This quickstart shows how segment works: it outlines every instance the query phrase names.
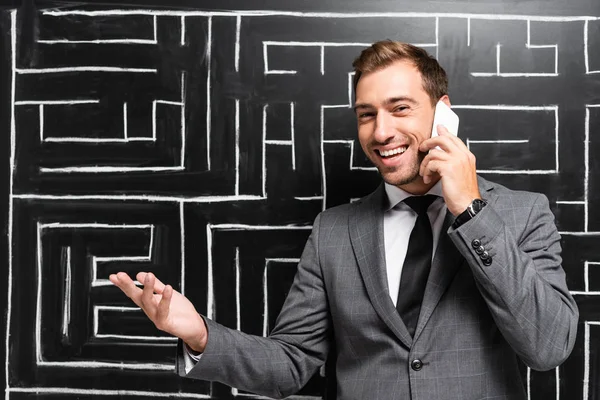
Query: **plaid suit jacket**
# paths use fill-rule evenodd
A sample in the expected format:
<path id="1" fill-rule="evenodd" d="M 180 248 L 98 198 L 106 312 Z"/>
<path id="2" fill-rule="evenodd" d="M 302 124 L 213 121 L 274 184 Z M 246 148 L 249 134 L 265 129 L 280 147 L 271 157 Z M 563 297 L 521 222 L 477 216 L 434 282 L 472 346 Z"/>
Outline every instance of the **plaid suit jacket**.
<path id="1" fill-rule="evenodd" d="M 383 233 L 383 205 L 385 198 L 383 185 L 361 201 L 327 210 L 318 216 L 302 256 L 294 282 L 275 326 L 268 338 L 250 336 L 207 319 L 208 344 L 202 358 L 186 376 L 180 351 L 177 368 L 180 375 L 217 382 L 271 397 L 281 398 L 297 392 L 323 364 L 334 341 L 336 350 L 335 370 L 338 399 L 404 399 L 423 400 L 446 399 L 526 399 L 518 367 L 518 358 L 535 370 L 548 370 L 561 364 L 571 352 L 576 336 L 578 309 L 567 288 L 560 255 L 560 238 L 545 196 L 528 192 L 517 192 L 479 178 L 480 191 L 489 204 L 471 220 L 455 230 L 450 226 L 454 219 L 448 211 L 432 265 L 414 338 L 410 337 L 390 297 L 387 285 Z M 493 261 L 487 266 L 476 250 L 481 246 Z"/>

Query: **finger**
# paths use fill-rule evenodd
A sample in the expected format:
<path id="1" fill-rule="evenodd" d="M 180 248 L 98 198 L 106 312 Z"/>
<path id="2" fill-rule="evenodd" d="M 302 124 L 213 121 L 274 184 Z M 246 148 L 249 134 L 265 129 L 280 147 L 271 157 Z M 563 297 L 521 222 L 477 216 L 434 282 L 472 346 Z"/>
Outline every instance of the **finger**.
<path id="1" fill-rule="evenodd" d="M 427 164 L 431 161 L 431 157 L 430 154 L 427 154 L 423 159 L 421 162 L 419 169 L 419 175 L 422 176 L 423 176 L 426 170 L 427 166 Z"/>
<path id="2" fill-rule="evenodd" d="M 120 272 L 116 274 L 111 274 L 109 277 L 110 281 L 118 287 L 127 296 L 137 305 L 140 306 L 141 302 L 142 290 L 135 285 L 135 284 L 127 274 L 123 272 Z"/>
<path id="3" fill-rule="evenodd" d="M 143 283 L 144 287 L 141 299 L 143 305 L 143 309 L 149 317 L 153 320 L 156 313 L 156 309 L 157 305 L 154 296 L 154 292 L 153 288 L 155 281 L 154 275 L 151 273 L 147 273 Z"/>
<path id="4" fill-rule="evenodd" d="M 439 160 L 430 160 L 427 164 L 423 170 L 423 175 L 422 173 L 424 183 L 427 184 L 431 182 L 433 178 L 436 174 L 440 174 L 441 175 L 440 171 L 441 163 L 443 163 Z"/>
<path id="5" fill-rule="evenodd" d="M 451 158 L 451 155 L 447 152 L 439 148 L 436 147 L 431 149 L 426 157 L 427 158 L 429 158 L 429 160 L 447 160 Z"/>
<path id="6" fill-rule="evenodd" d="M 428 154 L 425 156 L 420 165 L 419 174 L 423 176 L 427 167 L 428 163 L 434 160 L 445 161 L 450 160 L 451 156 L 450 154 L 440 149 L 435 148 L 430 150 Z"/>
<path id="7" fill-rule="evenodd" d="M 452 140 L 451 141 L 451 136 L 435 136 L 437 137 L 430 138 L 423 141 L 419 146 L 419 150 L 422 152 L 427 152 L 434 148 L 438 147 L 447 152 L 452 152 L 456 146 Z"/>
<path id="8" fill-rule="evenodd" d="M 153 275 L 154 279 L 154 288 L 153 288 L 155 293 L 162 294 L 165 287 L 164 283 L 163 283 L 157 278 Z M 146 278 L 146 276 L 150 273 L 143 272 L 139 272 L 136 276 L 136 278 L 139 282 L 143 284 L 145 282 Z"/>
<path id="9" fill-rule="evenodd" d="M 110 274 L 109 277 L 109 281 L 114 284 L 114 285 L 118 287 L 119 285 L 119 281 L 116 274 Z"/>
<path id="10" fill-rule="evenodd" d="M 170 285 L 166 285 L 163 294 L 162 298 L 158 305 L 156 316 L 156 322 L 157 326 L 163 327 L 166 320 L 167 320 L 170 308 L 170 305 L 173 294 L 173 289 Z"/>
<path id="11" fill-rule="evenodd" d="M 126 292 L 136 289 L 135 283 L 131 279 L 128 274 L 123 272 L 119 272 L 116 274 L 112 274 L 109 278 L 112 282 L 127 294 L 129 294 Z"/>
<path id="12" fill-rule="evenodd" d="M 437 127 L 438 135 L 441 137 L 448 137 L 452 143 L 453 143 L 460 149 L 468 151 L 468 149 L 462 139 L 458 138 L 457 135 L 452 134 L 446 127 L 442 125 L 438 125 Z"/>
<path id="13" fill-rule="evenodd" d="M 439 136 L 447 136 L 456 137 L 456 135 L 452 134 L 447 128 L 445 125 L 439 124 L 436 127 Z"/>

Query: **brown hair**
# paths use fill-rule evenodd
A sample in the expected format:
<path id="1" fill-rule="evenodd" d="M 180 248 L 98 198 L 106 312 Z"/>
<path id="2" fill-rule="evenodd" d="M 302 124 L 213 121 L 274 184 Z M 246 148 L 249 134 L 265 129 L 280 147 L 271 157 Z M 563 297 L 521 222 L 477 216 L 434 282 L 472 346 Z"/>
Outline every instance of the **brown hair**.
<path id="1" fill-rule="evenodd" d="M 359 56 L 354 60 L 353 65 L 355 74 L 353 81 L 355 93 L 359 78 L 364 74 L 377 71 L 386 67 L 397 61 L 405 60 L 412 62 L 421 74 L 423 82 L 423 87 L 431 99 L 432 104 L 436 104 L 441 97 L 447 94 L 448 88 L 448 79 L 445 71 L 434 57 L 432 57 L 423 49 L 407 43 L 389 40 L 383 40 L 372 44 L 371 46 L 363 50 Z"/>

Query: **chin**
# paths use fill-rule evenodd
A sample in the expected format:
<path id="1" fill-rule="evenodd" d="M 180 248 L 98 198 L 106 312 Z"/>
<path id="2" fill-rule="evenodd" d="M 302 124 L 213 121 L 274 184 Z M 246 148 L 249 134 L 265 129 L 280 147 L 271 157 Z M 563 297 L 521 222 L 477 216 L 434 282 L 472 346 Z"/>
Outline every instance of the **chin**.
<path id="1" fill-rule="evenodd" d="M 414 163 L 400 167 L 399 166 L 393 167 L 378 166 L 379 172 L 385 182 L 391 185 L 398 186 L 407 184 L 413 182 L 419 178 L 420 163 L 415 163 Z"/>
<path id="2" fill-rule="evenodd" d="M 415 181 L 419 178 L 418 170 L 416 171 L 410 171 L 413 173 L 407 174 L 402 174 L 397 171 L 394 173 L 382 173 L 380 172 L 382 177 L 385 182 L 391 185 L 396 186 L 400 186 L 405 185 L 411 183 Z"/>
<path id="3" fill-rule="evenodd" d="M 416 157 L 400 166 L 388 167 L 376 164 L 379 172 L 385 182 L 391 185 L 398 186 L 406 185 L 417 181 L 420 177 L 419 173 L 422 160 L 425 154 L 420 154 Z"/>

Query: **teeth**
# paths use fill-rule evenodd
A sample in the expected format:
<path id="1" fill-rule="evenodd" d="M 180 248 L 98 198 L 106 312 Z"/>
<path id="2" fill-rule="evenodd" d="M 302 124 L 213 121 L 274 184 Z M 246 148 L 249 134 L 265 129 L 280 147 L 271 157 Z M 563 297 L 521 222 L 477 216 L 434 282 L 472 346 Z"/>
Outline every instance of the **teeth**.
<path id="1" fill-rule="evenodd" d="M 382 150 L 379 151 L 381 156 L 385 157 L 389 157 L 398 154 L 400 154 L 406 151 L 407 149 L 406 145 L 401 147 L 398 147 L 398 148 L 386 151 Z"/>

